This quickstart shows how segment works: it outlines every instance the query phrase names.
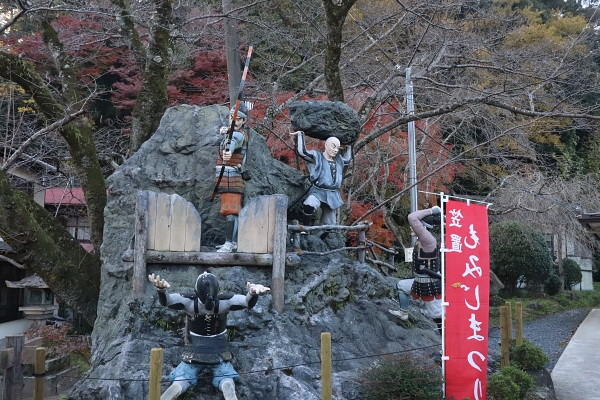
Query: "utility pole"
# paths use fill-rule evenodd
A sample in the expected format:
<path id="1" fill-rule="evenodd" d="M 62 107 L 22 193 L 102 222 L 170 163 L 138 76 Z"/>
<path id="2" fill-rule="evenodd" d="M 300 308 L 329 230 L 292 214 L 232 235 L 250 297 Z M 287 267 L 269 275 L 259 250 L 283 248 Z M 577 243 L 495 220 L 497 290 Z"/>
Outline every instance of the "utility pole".
<path id="1" fill-rule="evenodd" d="M 228 78 L 228 83 L 230 102 L 231 106 L 235 105 L 239 90 L 239 86 L 241 79 L 241 64 L 239 50 L 239 41 L 236 20 L 226 16 L 225 25 L 225 33 L 226 55 Z M 233 8 L 232 0 L 222 0 L 223 13 L 227 15 Z"/>
<path id="2" fill-rule="evenodd" d="M 411 213 L 417 211 L 417 203 L 416 170 L 416 155 L 415 132 L 415 125 L 413 120 L 408 123 L 409 171 L 409 182 L 411 186 L 410 193 L 410 207 Z M 412 81 L 410 76 L 411 69 L 409 66 L 406 70 L 406 98 L 408 115 L 414 115 L 414 105 Z M 412 241 L 413 247 L 417 239 L 414 235 Z"/>

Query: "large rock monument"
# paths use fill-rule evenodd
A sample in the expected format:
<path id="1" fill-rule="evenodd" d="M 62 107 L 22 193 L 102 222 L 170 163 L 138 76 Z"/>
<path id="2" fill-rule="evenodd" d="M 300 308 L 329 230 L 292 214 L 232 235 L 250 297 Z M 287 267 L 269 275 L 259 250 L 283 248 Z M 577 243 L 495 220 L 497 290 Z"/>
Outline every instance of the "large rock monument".
<path id="1" fill-rule="evenodd" d="M 198 107 L 182 105 L 167 110 L 156 133 L 108 179 L 109 194 L 105 214 L 104 240 L 101 250 L 103 266 L 98 316 L 94 326 L 91 369 L 69 394 L 68 399 L 86 400 L 147 399 L 151 348 L 164 348 L 163 373 L 163 390 L 168 386 L 167 375 L 181 361 L 184 322 L 182 314 L 158 305 L 155 288 L 147 281 L 144 296 L 137 299 L 132 295 L 132 263 L 122 261 L 122 256 L 134 239 L 135 197 L 138 189 L 179 194 L 196 207 L 202 218 L 203 245 L 207 248 L 223 241 L 224 219 L 218 214 L 219 203 L 209 201 L 214 185 L 216 153 L 221 139 L 217 129 L 227 123 L 229 109 L 221 106 Z M 262 295 L 254 309 L 232 313 L 228 321 L 228 330 L 234 355 L 233 363 L 241 378 L 235 387 L 239 398 L 251 400 L 320 399 L 320 333 L 330 331 L 332 340 L 333 376 L 333 399 L 361 399 L 358 383 L 365 369 L 380 359 L 379 355 L 416 349 L 413 354 L 439 358 L 440 338 L 433 323 L 424 318 L 418 319 L 410 326 L 389 314 L 388 309 L 397 307 L 395 282 L 366 265 L 338 255 L 322 256 L 302 256 L 302 266 L 287 269 L 285 279 L 285 311 L 280 314 L 271 308 L 271 295 Z M 247 165 L 253 177 L 246 185 L 246 199 L 276 193 L 287 194 L 291 201 L 304 192 L 302 176 L 299 172 L 271 158 L 264 139 L 253 131 L 250 140 L 250 157 Z M 247 282 L 270 285 L 272 269 L 262 267 L 178 265 L 148 264 L 147 273 L 156 273 L 168 280 L 174 293 L 192 291 L 197 275 L 205 271 L 213 273 L 221 281 L 221 290 L 245 294 Z M 187 398 L 217 400 L 223 395 L 210 385 L 211 374 L 200 375 L 198 385 L 186 393 Z"/>

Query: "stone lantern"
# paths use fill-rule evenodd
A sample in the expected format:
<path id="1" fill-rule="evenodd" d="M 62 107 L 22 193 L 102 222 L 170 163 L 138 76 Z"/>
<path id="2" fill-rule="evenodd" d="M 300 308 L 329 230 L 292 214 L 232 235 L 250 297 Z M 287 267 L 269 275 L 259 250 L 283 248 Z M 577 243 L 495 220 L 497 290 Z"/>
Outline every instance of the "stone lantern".
<path id="1" fill-rule="evenodd" d="M 24 289 L 24 306 L 19 307 L 19 311 L 23 311 L 25 319 L 31 320 L 32 326 L 37 325 L 45 325 L 45 321 L 49 318 L 53 317 L 59 306 L 55 303 L 53 293 L 43 280 L 38 276 L 34 274 L 19 281 L 6 281 L 7 288 Z"/>

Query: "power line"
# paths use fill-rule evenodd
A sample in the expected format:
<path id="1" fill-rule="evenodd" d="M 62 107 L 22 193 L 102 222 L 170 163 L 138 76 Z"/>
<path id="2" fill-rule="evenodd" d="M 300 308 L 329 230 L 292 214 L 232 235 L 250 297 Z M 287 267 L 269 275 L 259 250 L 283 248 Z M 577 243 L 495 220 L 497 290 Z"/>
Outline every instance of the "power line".
<path id="1" fill-rule="evenodd" d="M 441 343 L 432 345 L 415 348 L 393 352 L 382 353 L 353 357 L 337 359 L 332 359 L 332 362 L 339 362 L 386 356 L 408 353 L 420 350 L 441 346 Z M 282 370 L 290 370 L 297 367 L 308 366 L 321 363 L 321 359 L 317 361 L 297 364 L 286 366 L 241 372 L 237 372 L 238 375 L 248 375 L 258 373 L 267 373 Z M 65 375 L 66 378 L 71 378 L 80 380 L 99 381 L 109 381 L 132 382 L 147 382 L 149 379 L 138 379 L 116 378 L 102 378 L 82 377 Z M 161 381 L 161 383 L 167 383 L 171 381 Z M 198 380 L 202 380 L 202 377 L 199 377 Z M 212 378 L 205 378 L 212 381 Z"/>

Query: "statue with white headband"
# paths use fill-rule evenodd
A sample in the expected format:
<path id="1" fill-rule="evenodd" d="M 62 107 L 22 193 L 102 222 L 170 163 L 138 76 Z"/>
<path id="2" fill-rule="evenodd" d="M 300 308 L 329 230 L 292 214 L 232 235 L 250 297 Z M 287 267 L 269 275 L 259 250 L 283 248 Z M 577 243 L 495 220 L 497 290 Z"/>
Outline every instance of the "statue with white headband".
<path id="1" fill-rule="evenodd" d="M 306 150 L 305 145 L 304 134 L 301 130 L 289 134 L 298 138 L 297 149 L 298 155 L 308 163 L 308 168 L 312 185 L 303 204 L 303 225 L 311 225 L 317 211 L 320 207 L 322 211 L 319 225 L 333 225 L 337 223 L 336 211 L 343 203 L 338 190 L 342 184 L 343 174 L 343 168 L 351 164 L 352 148 L 348 145 L 344 156 L 339 154 L 340 142 L 337 137 L 329 137 L 325 142 L 325 148 L 322 153 L 315 150 Z"/>

